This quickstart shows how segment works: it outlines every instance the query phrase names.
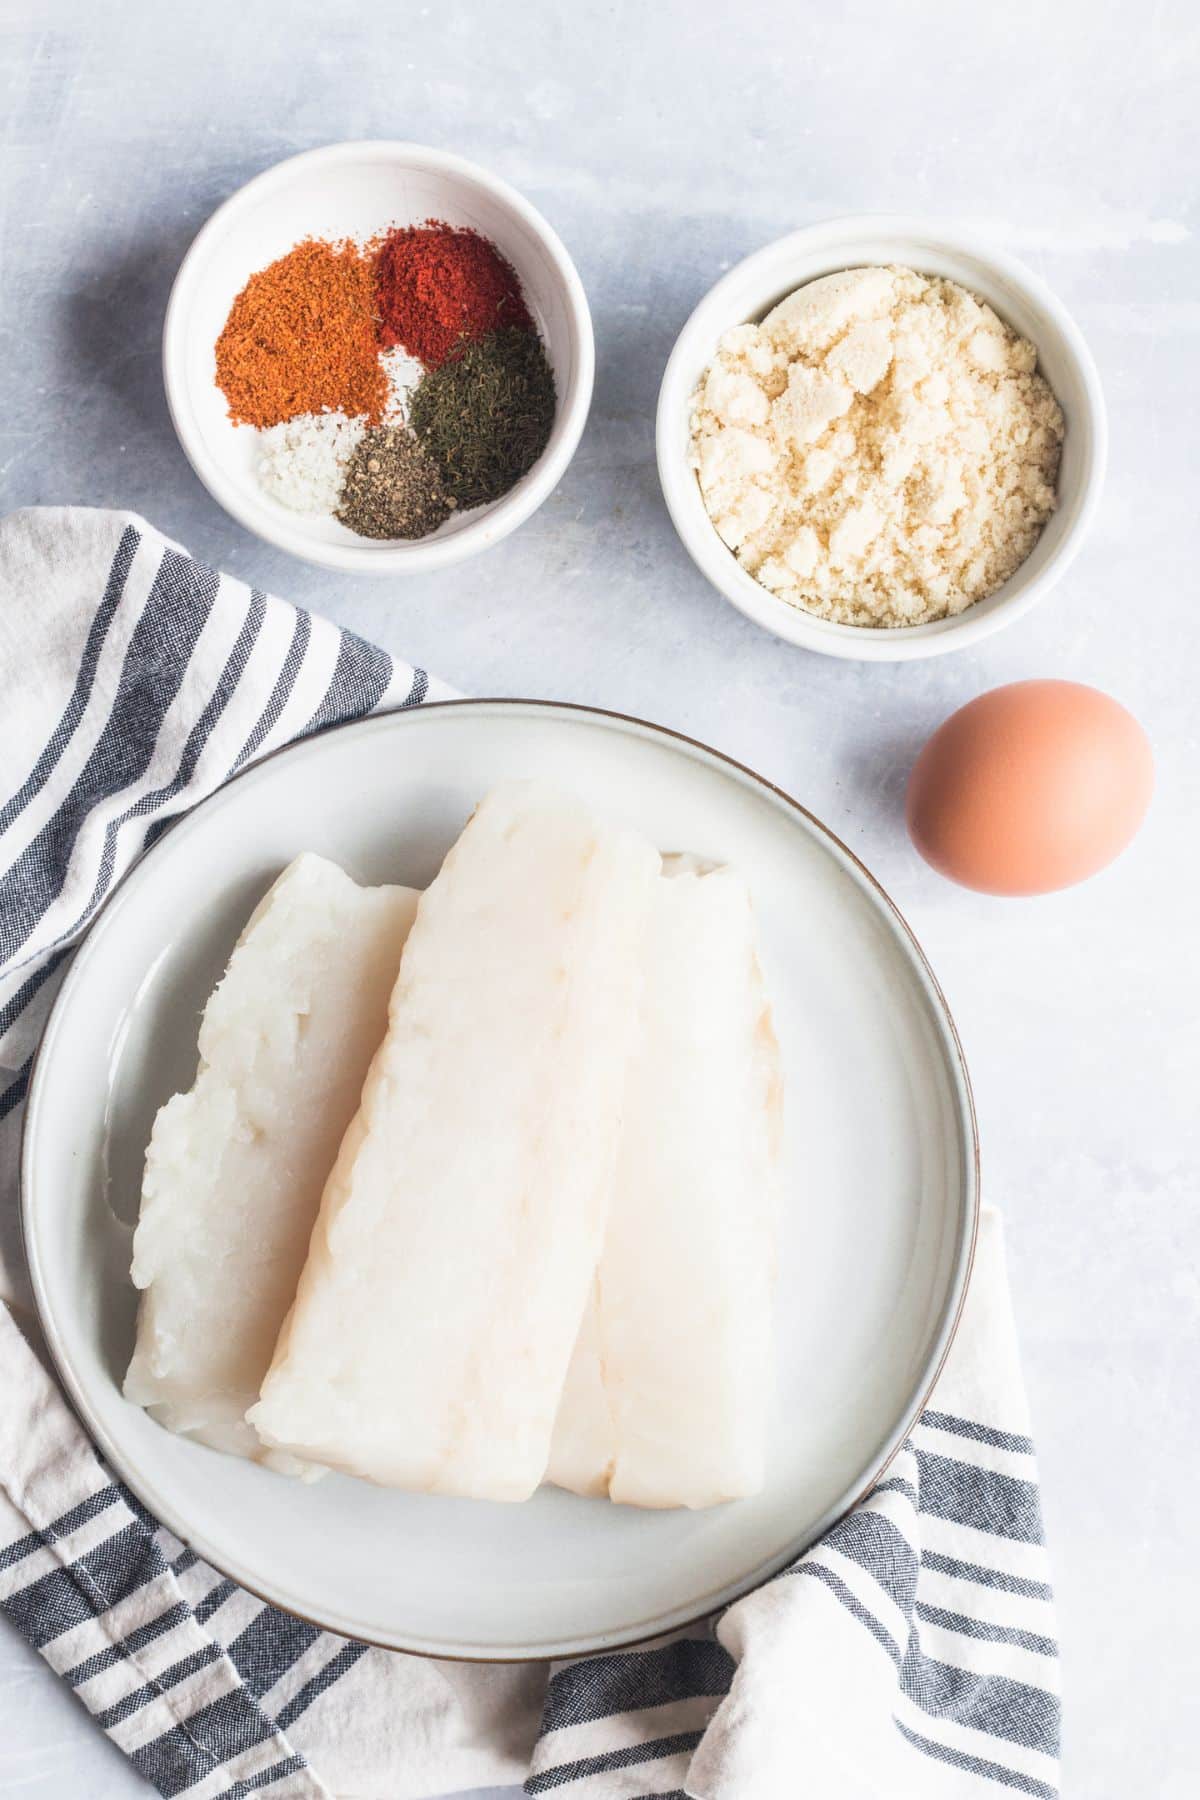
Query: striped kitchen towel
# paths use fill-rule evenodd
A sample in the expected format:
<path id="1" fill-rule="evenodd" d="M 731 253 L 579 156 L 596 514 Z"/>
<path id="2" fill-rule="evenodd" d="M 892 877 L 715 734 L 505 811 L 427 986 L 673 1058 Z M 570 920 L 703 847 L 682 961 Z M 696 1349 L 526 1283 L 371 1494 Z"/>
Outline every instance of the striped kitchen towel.
<path id="1" fill-rule="evenodd" d="M 202 1563 L 104 1470 L 39 1359 L 16 1228 L 16 1142 L 32 1057 L 66 956 L 123 872 L 164 825 L 265 751 L 341 720 L 450 693 L 356 637 L 201 566 L 130 514 L 35 508 L 0 523 L 0 1290 L 12 1310 L 0 1307 L 0 1606 L 162 1795 L 370 1796 L 390 1800 L 523 1779 L 526 1792 L 581 1800 L 693 1795 L 712 1800 L 980 1799 L 1003 1790 L 1049 1798 L 1057 1794 L 1058 1666 L 1052 1597 L 997 1218 L 986 1215 L 964 1321 L 930 1409 L 876 1491 L 791 1569 L 711 1622 L 646 1647 L 558 1666 L 477 1667 L 398 1656 L 349 1642 L 271 1609 Z"/>

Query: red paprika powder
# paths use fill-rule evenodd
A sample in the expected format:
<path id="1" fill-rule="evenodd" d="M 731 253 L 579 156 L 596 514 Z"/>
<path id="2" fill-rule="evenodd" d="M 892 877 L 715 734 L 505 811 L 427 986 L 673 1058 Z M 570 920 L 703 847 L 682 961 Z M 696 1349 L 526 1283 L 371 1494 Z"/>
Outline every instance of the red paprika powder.
<path id="1" fill-rule="evenodd" d="M 473 229 L 453 227 L 437 219 L 416 227 L 399 228 L 388 234 L 378 249 L 376 261 L 376 301 L 379 343 L 386 348 L 399 345 L 430 369 L 442 365 L 460 343 L 476 340 L 501 327 L 534 330 L 515 271 L 493 244 Z"/>

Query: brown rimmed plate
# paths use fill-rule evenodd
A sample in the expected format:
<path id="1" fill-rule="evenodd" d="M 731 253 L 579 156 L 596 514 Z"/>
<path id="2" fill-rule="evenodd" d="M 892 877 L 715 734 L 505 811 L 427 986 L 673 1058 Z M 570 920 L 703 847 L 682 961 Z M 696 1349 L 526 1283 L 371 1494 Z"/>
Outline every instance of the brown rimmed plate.
<path id="1" fill-rule="evenodd" d="M 978 1215 L 978 1148 L 966 1066 L 944 999 L 913 936 L 884 892 L 857 860 L 795 800 L 712 750 L 651 724 L 590 709 L 539 702 L 479 700 L 431 706 L 349 724 L 277 753 L 236 779 L 161 839 L 117 890 L 77 956 L 54 1006 L 32 1080 L 23 1151 L 23 1225 L 42 1324 L 68 1393 L 106 1457 L 150 1510 L 213 1565 L 273 1603 L 346 1635 L 429 1655 L 505 1660 L 568 1655 L 627 1644 L 692 1621 L 758 1584 L 791 1560 L 877 1479 L 915 1420 L 947 1352 L 966 1290 Z M 787 1082 L 783 1237 L 780 1249 L 776 1380 L 768 1485 L 759 1497 L 703 1512 L 640 1512 L 549 1490 L 516 1507 L 389 1492 L 337 1476 L 309 1488 L 169 1435 L 120 1394 L 136 1316 L 127 1265 L 145 1147 L 156 1108 L 193 1079 L 197 1015 L 253 905 L 285 864 L 304 847 L 337 859 L 359 880 L 427 884 L 478 798 L 499 778 L 537 774 L 636 825 L 661 846 L 737 863 L 752 883 Z"/>

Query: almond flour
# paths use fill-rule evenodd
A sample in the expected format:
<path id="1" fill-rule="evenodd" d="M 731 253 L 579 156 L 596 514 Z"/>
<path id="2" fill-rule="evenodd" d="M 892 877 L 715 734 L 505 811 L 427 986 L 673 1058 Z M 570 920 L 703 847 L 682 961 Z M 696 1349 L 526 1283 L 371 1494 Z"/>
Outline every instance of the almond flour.
<path id="1" fill-rule="evenodd" d="M 840 623 L 883 628 L 917 624 L 959 613 L 996 590 L 1025 561 L 1052 511 L 1065 421 L 1053 393 L 1036 368 L 1036 352 L 981 301 L 953 282 L 892 267 L 851 270 L 819 279 L 795 291 L 758 324 L 741 325 L 726 333 L 692 400 L 692 458 L 707 511 L 739 562 L 763 585 L 796 606 Z"/>

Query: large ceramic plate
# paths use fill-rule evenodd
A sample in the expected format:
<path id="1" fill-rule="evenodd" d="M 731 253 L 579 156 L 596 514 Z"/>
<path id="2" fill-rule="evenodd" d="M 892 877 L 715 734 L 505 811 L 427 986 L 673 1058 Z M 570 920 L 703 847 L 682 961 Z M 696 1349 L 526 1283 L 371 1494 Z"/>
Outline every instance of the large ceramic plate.
<path id="1" fill-rule="evenodd" d="M 652 726 L 588 710 L 520 702 L 464 702 L 385 716 L 332 731 L 265 760 L 167 834 L 120 887 L 79 954 L 58 998 L 38 1060 L 27 1117 L 22 1186 L 26 1243 L 44 1329 L 72 1399 L 109 1460 L 145 1504 L 210 1562 L 261 1596 L 334 1630 L 396 1648 L 476 1658 L 555 1656 L 627 1643 L 694 1619 L 761 1581 L 800 1551 L 876 1478 L 909 1429 L 945 1355 L 965 1289 L 977 1221 L 977 1157 L 968 1080 L 945 1004 L 914 940 L 879 886 L 826 830 L 787 796 L 711 751 Z M 547 1489 L 518 1507 L 395 1493 L 337 1476 L 309 1488 L 171 1436 L 122 1398 L 120 1383 L 134 1337 L 135 1297 L 127 1273 L 144 1150 L 157 1107 L 194 1077 L 197 1015 L 252 907 L 290 857 L 307 847 L 339 860 L 359 881 L 427 884 L 478 798 L 502 776 L 542 774 L 637 826 L 662 847 L 736 862 L 753 886 L 787 1081 L 784 1224 L 779 1266 L 777 1369 L 768 1484 L 760 1497 L 701 1512 L 640 1512 Z"/>

